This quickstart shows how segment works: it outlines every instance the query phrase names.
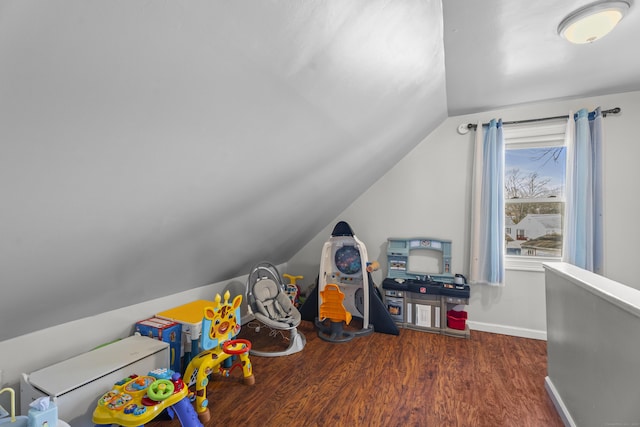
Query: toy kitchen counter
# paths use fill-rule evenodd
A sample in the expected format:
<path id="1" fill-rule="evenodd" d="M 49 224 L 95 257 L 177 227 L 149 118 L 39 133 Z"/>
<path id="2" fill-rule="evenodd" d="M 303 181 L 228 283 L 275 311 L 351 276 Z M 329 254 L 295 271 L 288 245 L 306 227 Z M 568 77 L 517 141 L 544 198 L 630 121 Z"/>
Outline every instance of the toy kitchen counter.
<path id="1" fill-rule="evenodd" d="M 463 275 L 450 273 L 451 259 L 451 241 L 428 238 L 389 238 L 387 247 L 388 269 L 388 276 L 383 282 L 382 286 L 385 306 L 391 316 L 399 327 L 443 334 L 456 337 L 470 338 L 469 328 L 466 324 L 467 314 L 462 308 L 469 303 L 470 289 Z M 439 271 L 435 273 L 424 272 L 435 265 Z"/>

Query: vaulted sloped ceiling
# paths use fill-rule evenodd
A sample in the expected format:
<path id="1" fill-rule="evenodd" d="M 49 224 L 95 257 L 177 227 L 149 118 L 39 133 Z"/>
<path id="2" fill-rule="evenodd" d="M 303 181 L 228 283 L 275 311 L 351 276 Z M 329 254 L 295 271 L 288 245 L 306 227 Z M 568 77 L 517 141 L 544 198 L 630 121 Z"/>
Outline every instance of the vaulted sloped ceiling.
<path id="1" fill-rule="evenodd" d="M 284 1 L 209 1 L 169 2 L 134 0 L 97 1 L 75 0 L 8 0 L 0 3 L 0 282 L 0 340 L 49 326 L 245 274 L 256 260 L 284 262 L 447 117 L 441 2 L 436 0 Z"/>

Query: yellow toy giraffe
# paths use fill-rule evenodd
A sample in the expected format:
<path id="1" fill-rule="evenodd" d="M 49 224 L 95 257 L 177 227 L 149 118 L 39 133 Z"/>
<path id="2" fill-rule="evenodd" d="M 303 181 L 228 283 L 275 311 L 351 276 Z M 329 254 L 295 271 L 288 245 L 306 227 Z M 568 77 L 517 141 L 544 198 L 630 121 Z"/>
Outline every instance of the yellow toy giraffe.
<path id="1" fill-rule="evenodd" d="M 218 374 L 228 376 L 237 366 L 242 368 L 245 384 L 252 385 L 256 382 L 252 372 L 252 366 L 249 358 L 250 342 L 246 340 L 233 338 L 240 332 L 241 325 L 240 318 L 240 306 L 242 299 L 242 295 L 237 296 L 229 303 L 230 294 L 228 290 L 224 295 L 224 302 L 221 302 L 221 296 L 217 294 L 213 305 L 205 308 L 202 324 L 201 345 L 203 351 L 190 362 L 183 377 L 189 381 L 189 386 L 195 385 L 195 393 L 196 411 L 201 422 L 209 421 L 210 415 L 206 393 L 208 378 L 216 369 Z"/>

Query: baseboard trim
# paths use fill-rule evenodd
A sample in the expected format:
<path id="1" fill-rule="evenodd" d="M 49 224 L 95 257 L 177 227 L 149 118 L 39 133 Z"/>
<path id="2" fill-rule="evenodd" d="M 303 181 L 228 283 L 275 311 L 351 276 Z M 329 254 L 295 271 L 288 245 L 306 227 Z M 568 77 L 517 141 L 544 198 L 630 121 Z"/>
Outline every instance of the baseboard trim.
<path id="1" fill-rule="evenodd" d="M 577 427 L 557 390 L 550 379 L 547 375 L 545 378 L 545 387 L 555 407 L 563 422 L 566 427 Z"/>
<path id="2" fill-rule="evenodd" d="M 473 321 L 466 321 L 470 329 L 475 330 L 506 335 L 547 341 L 547 335 L 546 331 L 535 330 L 529 329 L 495 324 Z"/>

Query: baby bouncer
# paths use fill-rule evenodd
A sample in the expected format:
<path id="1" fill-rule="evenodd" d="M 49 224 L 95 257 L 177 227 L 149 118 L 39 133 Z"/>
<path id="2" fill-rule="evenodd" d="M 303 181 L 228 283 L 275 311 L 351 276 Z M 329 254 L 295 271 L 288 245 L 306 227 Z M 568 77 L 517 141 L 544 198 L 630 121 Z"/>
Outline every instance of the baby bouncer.
<path id="1" fill-rule="evenodd" d="M 264 261 L 255 265 L 251 270 L 247 279 L 248 310 L 254 315 L 255 319 L 273 331 L 289 331 L 289 346 L 283 351 L 268 351 L 252 348 L 250 354 L 258 356 L 268 357 L 285 356 L 301 351 L 306 343 L 305 337 L 297 329 L 301 321 L 301 315 L 286 292 L 286 288 L 277 269 L 273 264 Z"/>

